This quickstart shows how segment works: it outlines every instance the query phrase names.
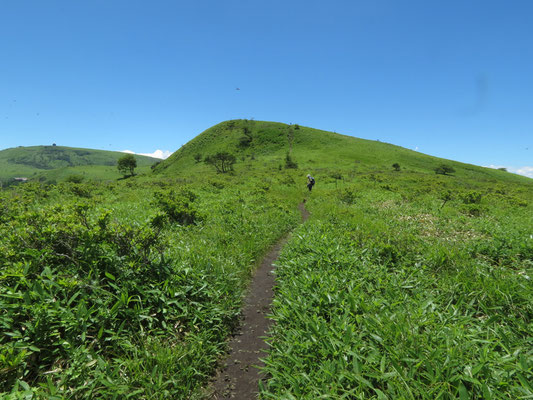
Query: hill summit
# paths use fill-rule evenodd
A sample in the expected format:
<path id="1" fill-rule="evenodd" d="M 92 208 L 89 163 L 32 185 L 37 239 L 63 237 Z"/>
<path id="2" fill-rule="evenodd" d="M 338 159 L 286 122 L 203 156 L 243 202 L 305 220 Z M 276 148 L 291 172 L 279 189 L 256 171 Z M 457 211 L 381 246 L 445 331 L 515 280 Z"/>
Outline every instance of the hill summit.
<path id="1" fill-rule="evenodd" d="M 195 171 L 208 172 L 211 168 L 203 162 L 205 158 L 220 152 L 228 152 L 236 157 L 235 169 L 243 171 L 256 168 L 279 169 L 286 167 L 288 155 L 294 167 L 314 174 L 322 172 L 335 175 L 335 171 L 350 171 L 362 174 L 390 171 L 395 163 L 401 170 L 417 174 L 435 174 L 436 169 L 445 164 L 453 169 L 456 177 L 480 180 L 512 180 L 524 183 L 528 178 L 500 171 L 431 156 L 388 143 L 363 139 L 298 125 L 264 121 L 246 120 L 228 120 L 220 123 L 206 130 L 180 148 L 167 159 L 158 164 L 154 169 L 156 173 L 185 175 Z"/>

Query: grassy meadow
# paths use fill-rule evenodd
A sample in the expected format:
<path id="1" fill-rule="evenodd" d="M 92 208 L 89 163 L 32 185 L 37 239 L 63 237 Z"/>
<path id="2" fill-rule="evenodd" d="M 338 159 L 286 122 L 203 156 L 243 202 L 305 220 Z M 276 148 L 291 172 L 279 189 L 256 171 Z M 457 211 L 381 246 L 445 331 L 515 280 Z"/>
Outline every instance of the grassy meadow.
<path id="1" fill-rule="evenodd" d="M 307 204 L 312 216 L 306 224 L 297 228 L 278 262 L 277 274 L 278 284 L 273 313 L 275 324 L 269 340 L 271 346 L 266 368 L 271 378 L 262 386 L 261 399 L 524 399 L 533 397 L 533 283 L 533 218 L 525 203 L 531 204 L 531 191 L 506 192 L 503 188 L 473 193 L 447 182 L 455 196 L 444 204 L 437 180 L 433 190 L 422 190 L 408 183 L 400 173 L 380 176 L 379 181 L 358 178 L 344 182 L 339 187 L 319 188 L 309 196 Z"/>
<path id="2" fill-rule="evenodd" d="M 272 317 L 276 322 L 268 339 L 271 346 L 265 368 L 269 377 L 260 387 L 261 399 L 506 399 L 532 398 L 533 344 L 533 189 L 531 179 L 499 171 L 432 157 L 399 147 L 298 126 L 267 122 L 239 120 L 223 122 L 205 131 L 148 173 L 124 180 L 69 182 L 60 177 L 55 184 L 30 183 L 0 191 L 0 397 L 8 399 L 201 399 L 207 394 L 206 388 L 238 319 L 242 296 L 254 266 L 273 243 L 288 231 L 294 231 L 277 264 L 277 284 Z M 204 158 L 223 151 L 236 156 L 232 172 L 218 173 Z M 301 226 L 297 205 L 304 200 L 312 218 Z M 307 172 L 318 182 L 310 194 L 305 187 Z M 456 170 L 446 175 L 434 173 L 442 162 Z"/>

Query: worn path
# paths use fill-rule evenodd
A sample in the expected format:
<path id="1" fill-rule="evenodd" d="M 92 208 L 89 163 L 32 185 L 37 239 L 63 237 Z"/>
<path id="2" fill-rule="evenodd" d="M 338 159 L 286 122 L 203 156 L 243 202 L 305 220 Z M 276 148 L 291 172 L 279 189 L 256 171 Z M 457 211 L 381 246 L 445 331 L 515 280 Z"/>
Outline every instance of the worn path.
<path id="1" fill-rule="evenodd" d="M 259 357 L 265 357 L 268 346 L 264 339 L 268 332 L 272 321 L 267 316 L 270 312 L 270 308 L 273 298 L 273 289 L 275 281 L 272 264 L 278 257 L 282 247 L 287 241 L 289 235 L 287 234 L 268 252 L 255 272 L 247 295 L 244 300 L 241 325 L 229 345 L 229 353 L 222 368 L 218 373 L 212 385 L 213 392 L 211 396 L 212 400 L 225 399 L 250 400 L 256 398 L 259 380 L 264 378 L 258 367 L 264 366 Z M 303 221 L 307 220 L 309 213 L 302 202 L 299 206 Z"/>

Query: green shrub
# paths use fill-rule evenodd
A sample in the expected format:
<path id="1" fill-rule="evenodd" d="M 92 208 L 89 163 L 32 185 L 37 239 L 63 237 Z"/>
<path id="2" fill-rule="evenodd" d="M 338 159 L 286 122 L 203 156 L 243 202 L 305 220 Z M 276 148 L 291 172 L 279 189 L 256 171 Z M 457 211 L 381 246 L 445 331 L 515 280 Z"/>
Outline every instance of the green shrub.
<path id="1" fill-rule="evenodd" d="M 446 175 L 451 174 L 455 172 L 455 170 L 454 168 L 450 166 L 445 164 L 442 164 L 440 165 L 434 169 L 435 173 L 438 174 Z"/>
<path id="2" fill-rule="evenodd" d="M 462 199 L 464 204 L 479 204 L 481 203 L 482 195 L 481 193 L 473 191 L 472 191 L 462 195 Z"/>
<path id="3" fill-rule="evenodd" d="M 154 203 L 167 217 L 170 222 L 177 223 L 184 225 L 190 225 L 202 220 L 194 204 L 196 196 L 193 192 L 187 189 L 181 189 L 178 193 L 172 190 L 155 192 L 154 195 Z"/>

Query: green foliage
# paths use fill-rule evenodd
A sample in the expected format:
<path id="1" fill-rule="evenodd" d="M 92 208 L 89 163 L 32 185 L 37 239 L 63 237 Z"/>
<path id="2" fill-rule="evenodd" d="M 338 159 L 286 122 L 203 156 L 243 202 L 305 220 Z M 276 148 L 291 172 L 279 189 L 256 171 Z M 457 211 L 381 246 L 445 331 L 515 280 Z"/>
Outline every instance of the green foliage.
<path id="1" fill-rule="evenodd" d="M 401 168 L 399 163 L 396 163 L 392 164 L 392 166 L 393 167 L 395 171 L 400 171 Z"/>
<path id="2" fill-rule="evenodd" d="M 440 208 L 443 208 L 445 204 L 453 199 L 453 195 L 451 190 L 447 190 L 443 192 L 442 192 L 439 197 L 443 202 Z"/>
<path id="3" fill-rule="evenodd" d="M 249 190 L 242 192 L 221 179 L 216 188 L 203 180 L 192 186 L 177 185 L 176 181 L 143 181 L 136 177 L 133 185 L 125 181 L 103 185 L 64 183 L 53 187 L 30 183 L 9 191 L 0 191 L 0 369 L 0 398 L 25 398 L 31 394 L 36 398 L 193 398 L 199 394 L 213 372 L 230 331 L 238 321 L 240 304 L 247 279 L 257 257 L 296 221 L 295 205 L 281 206 L 287 199 L 286 193 L 269 190 L 269 201 Z M 82 186 L 89 196 L 80 198 L 75 192 Z M 251 180 L 249 188 L 255 187 L 257 181 Z M 194 224 L 184 225 L 193 217 Z"/>
<path id="4" fill-rule="evenodd" d="M 297 161 L 296 163 L 288 152 L 285 158 L 285 168 L 290 169 L 297 169 L 298 167 Z"/>
<path id="5" fill-rule="evenodd" d="M 294 398 L 303 399 L 328 398 L 450 399 L 459 398 L 519 398 L 533 395 L 529 380 L 533 366 L 533 340 L 530 329 L 533 306 L 530 300 L 533 293 L 531 256 L 533 249 L 533 241 L 527 234 L 531 227 L 516 210 L 491 204 L 499 212 L 492 212 L 489 218 L 463 219 L 461 215 L 428 211 L 420 197 L 414 202 L 405 204 L 394 193 L 378 191 L 363 187 L 356 205 L 348 206 L 335 191 L 308 202 L 312 216 L 309 222 L 295 231 L 277 264 L 277 287 L 273 313 L 274 324 L 269 339 L 270 349 L 264 371 L 270 378 L 259 388 L 262 399 Z M 444 192 L 443 198 L 452 201 L 450 192 Z"/>
<path id="6" fill-rule="evenodd" d="M 451 166 L 446 164 L 442 164 L 440 165 L 434 169 L 435 173 L 438 174 L 446 175 L 451 174 L 455 172 L 455 169 Z"/>
<path id="7" fill-rule="evenodd" d="M 135 158 L 132 154 L 125 154 L 124 156 L 120 158 L 117 162 L 117 167 L 118 171 L 126 177 L 128 176 L 132 176 L 134 175 L 134 171 L 137 166 L 137 162 Z"/>
<path id="8" fill-rule="evenodd" d="M 200 163 L 201 162 L 203 158 L 201 153 L 197 153 L 194 155 L 194 159 L 196 163 Z"/>
<path id="9" fill-rule="evenodd" d="M 340 201 L 346 204 L 350 205 L 355 203 L 358 197 L 358 194 L 356 189 L 352 187 L 350 187 L 344 189 L 340 192 L 338 198 L 339 196 Z"/>
<path id="10" fill-rule="evenodd" d="M 482 195 L 481 193 L 473 191 L 468 192 L 462 195 L 462 199 L 464 204 L 479 204 L 481 203 Z"/>
<path id="11" fill-rule="evenodd" d="M 156 173 L 118 181 L 115 167 L 108 183 L 93 183 L 88 169 L 66 169 L 63 175 L 45 175 L 46 179 L 58 179 L 57 186 L 29 182 L 0 192 L 0 398 L 139 398 L 144 399 L 201 398 L 225 348 L 225 342 L 239 321 L 242 296 L 255 263 L 273 243 L 299 221 L 296 204 L 304 199 L 312 217 L 294 232 L 278 264 L 270 353 L 266 361 L 267 379 L 260 390 L 262 398 L 376 398 L 380 399 L 531 398 L 532 347 L 531 324 L 533 286 L 532 192 L 529 178 L 447 161 L 457 172 L 453 180 L 433 172 L 441 160 L 392 146 L 297 126 L 290 155 L 299 160 L 300 168 L 313 171 L 321 183 L 319 193 L 308 194 L 297 170 L 278 168 L 287 153 L 287 125 L 254 121 L 227 121 L 207 130 L 154 169 Z M 236 154 L 241 161 L 231 174 L 208 174 L 209 166 L 195 162 L 194 155 L 219 153 Z M 237 145 L 244 127 L 249 127 L 253 140 L 248 148 Z M 84 177 L 83 182 L 60 182 L 73 173 Z M 391 159 L 403 165 L 401 175 L 390 169 Z M 341 175 L 343 188 L 336 188 Z"/>
<path id="12" fill-rule="evenodd" d="M 15 177 L 26 177 L 30 179 L 42 179 L 48 181 L 62 181 L 74 175 L 83 176 L 84 180 L 91 179 L 116 179 L 118 174 L 115 165 L 123 153 L 117 152 L 56 146 L 41 146 L 21 147 L 0 150 L 0 180 L 10 181 Z M 158 160 L 151 157 L 135 155 L 139 168 L 144 171 Z"/>
<path id="13" fill-rule="evenodd" d="M 154 199 L 155 205 L 159 207 L 170 222 L 175 222 L 184 225 L 189 225 L 202 220 L 194 204 L 197 196 L 191 191 L 186 189 L 182 189 L 178 192 L 171 190 L 164 192 L 154 192 L 155 201 Z M 157 225 L 161 225 L 158 219 L 153 221 Z"/>
<path id="14" fill-rule="evenodd" d="M 218 152 L 213 155 L 206 156 L 204 162 L 215 167 L 216 171 L 220 173 L 226 173 L 233 170 L 233 166 L 236 161 L 236 157 L 228 152 Z"/>
<path id="15" fill-rule="evenodd" d="M 239 138 L 239 145 L 241 148 L 245 148 L 249 147 L 252 143 L 253 139 L 252 132 L 249 126 L 244 126 L 243 129 L 243 134 L 244 135 Z"/>
<path id="16" fill-rule="evenodd" d="M 84 179 L 83 176 L 77 175 L 69 175 L 65 180 L 65 182 L 78 184 L 82 183 Z"/>

